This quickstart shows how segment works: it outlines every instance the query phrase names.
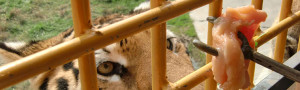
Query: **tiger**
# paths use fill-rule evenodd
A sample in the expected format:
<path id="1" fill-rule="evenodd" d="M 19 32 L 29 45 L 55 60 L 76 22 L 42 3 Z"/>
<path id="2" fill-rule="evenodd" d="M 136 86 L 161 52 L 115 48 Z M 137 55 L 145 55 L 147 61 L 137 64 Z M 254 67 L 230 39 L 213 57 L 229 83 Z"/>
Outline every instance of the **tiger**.
<path id="1" fill-rule="evenodd" d="M 95 51 L 95 55 L 97 74 L 97 82 L 99 90 L 152 90 L 151 67 L 151 44 L 150 40 L 151 36 L 150 29 L 148 29 L 139 33 L 121 40 L 122 41 L 117 42 Z M 76 58 L 75 60 L 57 67 L 51 70 L 40 74 L 30 79 L 29 80 L 30 84 L 29 89 L 32 90 L 81 90 L 81 85 L 80 81 L 79 74 L 80 73 L 78 63 Z M 167 30 L 167 46 L 166 51 L 167 61 L 167 68 L 166 77 L 169 82 L 175 82 L 194 71 L 186 46 L 181 42 L 180 38 L 179 38 L 169 30 Z M 75 38 L 74 33 L 74 29 L 70 28 L 54 37 L 45 40 L 39 41 L 32 41 L 22 46 L 24 47 L 15 48 L 11 46 L 4 42 L 1 43 L 0 48 L 0 57 L 1 61 L 6 61 L 11 62 L 38 52 Z M 98 29 L 109 25 L 135 15 L 136 14 L 126 15 L 113 14 L 111 15 L 103 16 L 98 18 L 93 21 L 93 29 Z M 203 88 L 203 84 L 198 84 L 194 89 L 198 90 Z M 167 89 L 172 89 L 169 85 Z"/>

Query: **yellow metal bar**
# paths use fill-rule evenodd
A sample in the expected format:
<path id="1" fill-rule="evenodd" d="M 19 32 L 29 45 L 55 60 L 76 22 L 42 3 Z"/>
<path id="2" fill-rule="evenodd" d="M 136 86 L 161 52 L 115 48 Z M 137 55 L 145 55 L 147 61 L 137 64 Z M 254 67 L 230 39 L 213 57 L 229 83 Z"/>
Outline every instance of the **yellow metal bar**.
<path id="1" fill-rule="evenodd" d="M 245 90 L 252 90 L 250 89 L 254 87 L 253 81 L 254 81 L 255 64 L 255 62 L 251 61 L 249 63 L 248 71 L 250 83 L 251 85 Z"/>
<path id="2" fill-rule="evenodd" d="M 78 58 L 79 68 L 80 73 L 78 74 L 80 75 L 81 87 L 82 90 L 98 90 L 97 83 L 97 79 L 98 81 L 97 77 L 96 66 L 94 52 L 90 53 L 86 55 L 83 55 Z"/>
<path id="3" fill-rule="evenodd" d="M 292 15 L 293 16 L 288 17 L 281 21 L 277 24 L 271 27 L 266 30 L 266 31 L 267 32 L 262 35 L 256 38 L 255 37 L 255 42 L 257 43 L 256 47 L 258 47 L 265 43 L 271 39 L 284 30 L 289 28 L 291 26 L 296 23 L 300 20 L 300 11 L 297 12 Z"/>
<path id="4" fill-rule="evenodd" d="M 208 78 L 213 77 L 213 74 L 211 70 L 212 65 L 213 64 L 209 63 L 199 69 L 188 75 L 183 78 L 172 84 L 171 83 L 172 90 L 188 90 L 194 87 L 203 81 Z"/>
<path id="5" fill-rule="evenodd" d="M 222 12 L 222 4 L 223 0 L 215 0 L 213 3 L 209 4 L 209 16 L 212 16 L 217 17 L 221 16 Z M 211 77 L 205 81 L 205 90 L 216 90 L 217 86 L 216 88 L 217 84 L 216 81 L 212 78 L 214 77 Z M 208 26 L 208 30 L 207 45 L 212 46 L 213 42 L 212 41 L 212 33 L 213 23 L 210 23 L 209 21 Z M 206 54 L 206 64 L 210 63 L 212 59 L 212 56 L 210 54 Z"/>
<path id="6" fill-rule="evenodd" d="M 263 4 L 263 0 L 252 0 L 251 4 L 254 5 L 255 8 L 261 10 L 262 10 Z"/>
<path id="7" fill-rule="evenodd" d="M 167 4 L 160 7 L 155 8 L 140 14 L 113 24 L 100 29 L 100 31 L 91 32 L 83 35 L 74 39 L 63 43 L 45 50 L 29 56 L 8 64 L 4 65 L 0 67 L 0 89 L 7 87 L 16 83 L 34 76 L 38 74 L 52 69 L 59 65 L 67 63 L 80 56 L 91 52 L 97 49 L 101 48 L 105 46 L 121 40 L 136 33 L 143 31 L 150 28 L 152 26 L 165 22 L 170 19 L 180 15 L 194 9 L 207 4 L 214 0 L 179 0 Z"/>
<path id="8" fill-rule="evenodd" d="M 284 31 L 279 34 L 276 39 L 275 49 L 274 54 L 274 59 L 279 62 L 282 63 L 283 63 L 284 51 L 286 42 L 287 34 L 287 30 L 289 29 L 284 29 Z M 280 15 L 279 21 L 280 21 L 286 18 L 291 12 L 292 0 L 282 0 L 281 10 Z"/>
<path id="9" fill-rule="evenodd" d="M 250 89 L 254 87 L 253 81 L 254 81 L 255 64 L 255 62 L 251 61 L 250 61 L 248 69 L 249 78 L 250 82 L 250 86 L 245 90 L 252 90 Z M 263 0 L 252 0 L 251 4 L 254 5 L 255 8 L 261 10 L 262 10 L 263 4 Z M 260 30 L 259 28 L 258 30 Z"/>
<path id="10" fill-rule="evenodd" d="M 75 36 L 78 37 L 86 32 L 91 30 L 92 26 L 91 19 L 90 4 L 89 0 L 71 0 L 72 12 L 73 21 L 75 33 Z M 94 52 L 91 52 L 91 53 L 81 56 L 78 58 L 79 68 L 80 73 L 79 74 L 81 85 L 81 89 L 84 90 L 97 90 L 97 79 L 96 66 Z M 87 47 L 89 46 L 84 46 Z"/>
<path id="11" fill-rule="evenodd" d="M 151 28 L 151 61 L 152 79 L 152 90 L 166 90 L 168 83 L 167 79 L 166 78 L 166 23 L 162 23 Z M 151 3 L 151 9 L 160 6 L 164 3 L 164 0 L 151 0 L 150 5 Z"/>

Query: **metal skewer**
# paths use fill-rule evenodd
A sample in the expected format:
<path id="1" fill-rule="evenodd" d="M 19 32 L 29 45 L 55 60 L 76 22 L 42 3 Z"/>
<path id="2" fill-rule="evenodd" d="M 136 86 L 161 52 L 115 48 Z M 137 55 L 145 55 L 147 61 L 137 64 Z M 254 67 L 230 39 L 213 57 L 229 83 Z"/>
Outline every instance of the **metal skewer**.
<path id="1" fill-rule="evenodd" d="M 300 71 L 294 69 L 280 63 L 279 63 L 272 59 L 259 53 L 255 51 L 251 50 L 251 51 L 245 53 L 252 53 L 253 54 L 252 58 L 248 56 L 247 57 L 251 60 L 259 64 L 276 72 L 294 81 L 299 82 L 300 82 Z M 197 40 L 194 40 L 193 43 L 195 46 L 201 50 L 206 52 L 212 55 L 217 56 L 218 56 L 218 52 L 217 49 L 214 48 L 209 46 L 202 42 Z M 244 53 L 246 52 L 242 52 Z"/>

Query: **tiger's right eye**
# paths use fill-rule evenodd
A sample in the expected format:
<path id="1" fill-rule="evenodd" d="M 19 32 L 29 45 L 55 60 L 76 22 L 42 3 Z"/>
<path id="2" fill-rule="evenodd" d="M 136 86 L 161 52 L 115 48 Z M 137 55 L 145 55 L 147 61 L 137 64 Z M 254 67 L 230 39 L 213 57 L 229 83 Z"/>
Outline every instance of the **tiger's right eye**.
<path id="1" fill-rule="evenodd" d="M 111 76 L 115 74 L 118 75 L 122 76 L 125 72 L 126 74 L 127 69 L 123 66 L 121 64 L 109 61 L 104 62 L 100 63 L 97 67 L 97 73 L 104 76 Z"/>
<path id="2" fill-rule="evenodd" d="M 109 62 L 104 62 L 100 64 L 97 69 L 99 73 L 104 74 L 108 74 L 112 72 L 114 68 L 114 67 L 113 63 Z"/>

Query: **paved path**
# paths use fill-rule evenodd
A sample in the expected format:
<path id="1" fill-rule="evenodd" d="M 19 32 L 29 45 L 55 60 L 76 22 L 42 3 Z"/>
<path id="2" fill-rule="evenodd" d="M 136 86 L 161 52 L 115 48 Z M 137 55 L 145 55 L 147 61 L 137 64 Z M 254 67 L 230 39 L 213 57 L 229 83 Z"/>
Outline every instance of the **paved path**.
<path id="1" fill-rule="evenodd" d="M 208 5 L 205 6 L 190 12 L 189 14 L 193 21 L 194 21 L 193 23 L 196 30 L 197 34 L 201 41 L 206 42 L 207 42 L 207 23 L 206 18 L 208 15 Z M 263 5 L 263 10 L 267 12 L 268 16 L 266 22 L 262 23 L 261 25 L 261 29 L 264 30 L 265 30 L 271 26 L 275 19 L 279 14 L 281 2 L 281 0 L 266 0 Z M 227 7 L 235 7 L 249 5 L 251 4 L 251 0 L 223 0 L 223 12 L 225 11 Z M 258 83 L 259 81 L 265 77 L 266 77 L 267 74 L 271 72 L 267 69 L 259 65 L 256 65 L 255 78 L 254 84 Z M 258 51 L 268 56 L 272 55 L 271 42 L 268 42 L 260 47 L 259 49 L 258 47 Z"/>

